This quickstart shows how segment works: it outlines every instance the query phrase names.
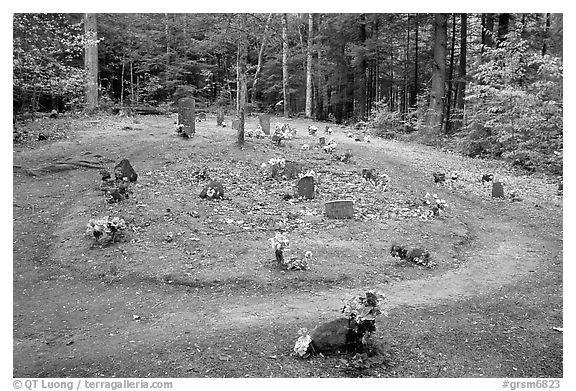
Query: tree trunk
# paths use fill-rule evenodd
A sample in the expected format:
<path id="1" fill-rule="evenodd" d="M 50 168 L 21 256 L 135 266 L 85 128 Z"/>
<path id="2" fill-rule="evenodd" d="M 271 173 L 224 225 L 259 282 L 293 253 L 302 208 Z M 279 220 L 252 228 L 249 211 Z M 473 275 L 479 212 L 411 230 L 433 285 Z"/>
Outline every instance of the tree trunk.
<path id="1" fill-rule="evenodd" d="M 456 132 L 462 128 L 463 124 L 463 115 L 465 103 L 466 78 L 467 76 L 466 66 L 467 48 L 467 14 L 462 12 L 461 17 L 460 44 L 459 73 L 459 78 L 457 86 L 457 94 L 456 92 L 457 99 L 456 106 L 457 108 L 456 119 L 453 124 L 453 130 Z"/>
<path id="2" fill-rule="evenodd" d="M 311 12 L 308 16 L 308 32 L 307 53 L 306 76 L 306 96 L 305 115 L 308 119 L 312 117 L 312 56 L 313 28 L 313 15 Z"/>
<path id="3" fill-rule="evenodd" d="M 90 114 L 95 113 L 98 109 L 98 62 L 97 31 L 97 23 L 96 14 L 84 13 L 85 35 L 85 50 L 84 63 L 87 76 L 85 87 L 86 111 Z"/>
<path id="4" fill-rule="evenodd" d="M 512 16 L 508 13 L 501 13 L 498 17 L 498 45 L 505 41 L 509 31 L 509 25 L 511 17 Z"/>
<path id="5" fill-rule="evenodd" d="M 419 26 L 418 25 L 418 14 L 416 14 L 414 18 L 415 22 L 415 46 L 414 69 L 415 67 L 414 74 L 414 87 L 412 95 L 411 94 L 410 105 L 411 107 L 416 108 L 417 104 L 417 97 L 419 92 L 418 69 L 418 59 L 419 61 L 418 52 Z"/>
<path id="6" fill-rule="evenodd" d="M 450 60 L 449 73 L 446 104 L 445 133 L 450 135 L 452 124 L 451 119 L 452 97 L 453 82 L 454 72 L 454 67 L 456 32 L 456 14 L 452 14 L 452 32 L 451 41 Z"/>
<path id="7" fill-rule="evenodd" d="M 406 28 L 407 32 L 406 37 L 406 46 L 404 66 L 404 83 L 402 99 L 402 114 L 404 120 L 406 117 L 405 115 L 408 111 L 408 106 L 409 84 L 408 66 L 409 60 L 410 38 L 410 13 L 407 16 L 407 21 Z"/>
<path id="8" fill-rule="evenodd" d="M 446 67 L 445 61 L 446 57 L 447 25 L 447 14 L 440 14 L 435 14 L 434 27 L 433 51 L 434 55 L 432 81 L 430 96 L 430 103 L 427 121 L 428 128 L 435 134 L 439 134 L 441 131 L 445 93 Z"/>
<path id="9" fill-rule="evenodd" d="M 257 84 L 259 80 L 261 72 L 264 52 L 267 42 L 268 38 L 268 34 L 270 22 L 272 16 L 272 12 L 268 16 L 265 26 L 262 40 L 259 52 L 258 59 L 257 67 L 255 72 L 254 79 L 252 85 L 250 97 L 250 102 L 254 102 L 256 97 L 257 91 Z"/>
<path id="10" fill-rule="evenodd" d="M 130 101 L 131 107 L 134 107 L 134 96 L 133 69 L 133 62 L 131 59 L 130 64 L 130 82 L 131 90 Z"/>
<path id="11" fill-rule="evenodd" d="M 367 116 L 366 102 L 367 88 L 367 81 L 366 77 L 367 63 L 365 56 L 363 55 L 358 72 L 359 79 L 358 98 L 358 112 L 360 119 L 364 120 Z M 365 44 L 367 38 L 366 27 L 366 15 L 362 14 L 360 17 L 359 35 L 359 39 L 362 45 L 366 45 Z"/>
<path id="12" fill-rule="evenodd" d="M 240 120 L 240 124 L 237 133 L 237 141 L 240 146 L 244 143 L 244 117 L 246 112 L 247 90 L 247 79 L 246 75 L 247 59 L 247 47 L 246 20 L 246 14 L 240 14 L 240 29 L 238 45 L 237 68 L 237 114 Z"/>
<path id="13" fill-rule="evenodd" d="M 287 14 L 283 13 L 281 18 L 282 30 L 282 59 L 283 81 L 283 96 L 284 116 L 288 117 L 290 113 L 289 81 L 288 66 L 288 45 L 287 22 Z"/>
<path id="14" fill-rule="evenodd" d="M 122 58 L 121 77 L 121 82 L 120 101 L 120 105 L 122 111 L 124 107 L 124 84 L 125 64 L 125 56 L 124 52 Z"/>
<path id="15" fill-rule="evenodd" d="M 543 37 L 542 52 L 542 56 L 546 55 L 547 51 L 547 42 L 549 34 L 549 30 L 551 26 L 551 17 L 550 19 L 551 14 L 550 13 L 546 13 L 545 19 L 545 23 Z"/>
<path id="16" fill-rule="evenodd" d="M 482 30 L 482 45 L 489 47 L 493 47 L 494 43 L 494 38 L 493 40 L 494 32 L 494 13 L 483 14 L 483 20 L 484 24 Z"/>
<path id="17" fill-rule="evenodd" d="M 170 66 L 170 48 L 169 25 L 168 20 L 169 22 L 169 17 L 168 13 L 165 13 L 165 29 L 166 49 L 166 61 L 167 71 L 168 69 L 169 64 Z"/>

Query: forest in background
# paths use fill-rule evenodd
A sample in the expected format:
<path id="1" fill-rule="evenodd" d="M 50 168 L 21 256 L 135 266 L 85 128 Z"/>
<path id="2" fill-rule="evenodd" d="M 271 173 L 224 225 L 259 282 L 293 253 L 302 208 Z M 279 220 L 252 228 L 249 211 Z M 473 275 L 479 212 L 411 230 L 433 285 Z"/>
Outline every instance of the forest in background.
<path id="1" fill-rule="evenodd" d="M 365 125 L 380 137 L 411 139 L 455 149 L 468 156 L 503 158 L 524 169 L 561 175 L 563 146 L 563 101 L 562 97 L 563 19 L 562 14 L 325 14 L 15 14 L 13 18 L 13 104 L 15 117 L 46 111 L 130 113 L 131 109 L 145 105 L 169 111 L 181 96 L 192 94 L 201 108 L 223 107 L 234 113 L 274 112 L 284 116 L 299 116 L 346 125 Z"/>

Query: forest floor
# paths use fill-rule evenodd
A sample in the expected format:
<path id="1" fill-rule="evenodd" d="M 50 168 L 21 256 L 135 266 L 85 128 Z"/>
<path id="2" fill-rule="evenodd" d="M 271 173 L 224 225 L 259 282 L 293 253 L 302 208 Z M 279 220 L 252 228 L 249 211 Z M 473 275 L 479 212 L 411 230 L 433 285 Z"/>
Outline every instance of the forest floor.
<path id="1" fill-rule="evenodd" d="M 247 139 L 242 150 L 235 145 L 236 133 L 229 127 L 216 127 L 214 117 L 197 124 L 197 136 L 187 140 L 177 135 L 173 116 L 143 116 L 136 118 L 102 116 L 87 118 L 44 119 L 24 125 L 35 140 L 39 131 L 48 135 L 48 141 L 28 141 L 13 145 L 13 373 L 15 377 L 563 377 L 563 285 L 562 200 L 552 179 L 513 171 L 499 161 L 470 159 L 421 145 L 372 138 L 370 143 L 353 141 L 343 128 L 332 125 L 338 153 L 353 152 L 352 163 L 339 162 L 320 149 L 301 150 L 301 144 L 317 145 L 317 136 L 308 135 L 307 124 L 318 125 L 320 136 L 326 124 L 296 119 L 272 118 L 272 129 L 276 121 L 289 123 L 299 130 L 295 139 L 278 148 L 268 139 Z M 313 356 L 304 360 L 291 354 L 300 328 L 309 328 L 340 316 L 344 300 L 371 289 L 384 292 L 386 316 L 378 318 L 373 340 L 380 353 L 359 366 L 350 355 Z M 317 173 L 317 195 L 313 200 L 283 199 L 297 182 L 270 179 L 260 166 L 274 156 L 299 161 Z M 110 168 L 127 157 L 138 174 L 130 199 L 108 205 L 100 188 L 100 171 L 77 162 Z M 89 219 L 106 215 L 123 217 L 130 226 L 124 241 L 100 246 L 84 234 Z M 313 253 L 309 271 L 286 271 L 277 267 L 269 240 L 280 229 L 288 233 L 294 254 Z M 393 243 L 422 247 L 430 252 L 436 266 L 430 269 L 393 258 L 388 250 Z M 204 183 L 193 174 L 204 166 L 225 185 L 226 199 L 212 202 L 198 197 Z M 356 216 L 348 221 L 324 217 L 324 201 L 353 198 Z M 438 194 L 448 205 L 443 215 L 426 221 L 420 218 L 425 193 Z M 521 201 L 491 198 L 491 186 L 480 181 L 483 173 L 493 173 L 508 191 L 516 189 Z M 372 167 L 391 176 L 387 191 L 378 190 L 361 181 L 360 170 Z M 431 173 L 458 171 L 458 180 L 436 185 Z M 69 162 L 68 169 L 54 170 L 54 162 Z M 249 116 L 246 128 L 255 128 L 257 119 Z"/>

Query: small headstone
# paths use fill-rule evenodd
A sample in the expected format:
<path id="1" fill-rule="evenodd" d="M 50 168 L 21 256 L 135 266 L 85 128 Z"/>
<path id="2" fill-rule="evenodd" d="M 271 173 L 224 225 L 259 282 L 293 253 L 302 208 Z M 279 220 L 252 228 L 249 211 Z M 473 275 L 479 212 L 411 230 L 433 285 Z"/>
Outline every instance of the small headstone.
<path id="1" fill-rule="evenodd" d="M 43 133 L 39 133 L 38 137 L 38 141 L 43 141 L 48 139 L 48 136 L 47 135 Z"/>
<path id="2" fill-rule="evenodd" d="M 58 114 L 57 110 L 53 109 L 50 114 L 49 117 L 50 118 L 54 118 L 52 119 L 58 118 Z"/>
<path id="3" fill-rule="evenodd" d="M 270 135 L 270 115 L 266 114 L 263 114 L 259 116 L 259 123 L 265 135 Z"/>
<path id="4" fill-rule="evenodd" d="M 232 129 L 235 130 L 239 130 L 240 123 L 240 119 L 236 118 L 232 121 Z"/>
<path id="5" fill-rule="evenodd" d="M 218 199 L 222 199 L 224 196 L 224 189 L 222 183 L 217 181 L 210 181 L 202 190 L 200 194 L 199 193 L 200 198 L 205 198 L 211 200 Z"/>
<path id="6" fill-rule="evenodd" d="M 202 121 L 206 121 L 207 118 L 206 113 L 202 112 L 199 112 L 197 116 L 197 120 L 198 122 Z"/>
<path id="7" fill-rule="evenodd" d="M 364 168 L 363 170 L 362 168 L 362 178 L 363 178 L 368 181 L 369 180 L 373 180 L 377 179 L 377 176 L 373 169 L 368 169 Z"/>
<path id="8" fill-rule="evenodd" d="M 495 182 L 493 183 L 492 192 L 492 197 L 495 198 L 505 198 L 503 186 L 501 182 Z"/>
<path id="9" fill-rule="evenodd" d="M 195 134 L 195 100 L 192 98 L 186 97 L 180 99 L 178 103 L 178 116 L 179 126 L 181 129 L 181 134 L 186 137 L 190 137 Z"/>
<path id="10" fill-rule="evenodd" d="M 325 203 L 325 208 L 327 218 L 346 219 L 353 218 L 354 213 L 353 204 L 353 200 L 336 200 L 334 201 L 330 201 Z"/>
<path id="11" fill-rule="evenodd" d="M 116 180 L 121 180 L 126 177 L 128 181 L 133 182 L 137 181 L 137 174 L 131 165 L 128 159 L 122 159 L 115 167 L 114 172 Z"/>
<path id="12" fill-rule="evenodd" d="M 324 137 L 319 137 L 319 144 L 320 146 L 324 146 L 326 143 L 326 138 Z"/>
<path id="13" fill-rule="evenodd" d="M 216 118 L 217 126 L 222 126 L 224 121 L 224 111 L 220 109 L 217 111 Z"/>
<path id="14" fill-rule="evenodd" d="M 329 322 L 327 322 L 318 326 L 311 331 L 310 336 L 312 340 L 312 346 L 315 352 L 320 353 L 332 353 L 338 351 L 344 352 L 348 348 L 350 331 L 348 318 L 340 318 Z"/>
<path id="15" fill-rule="evenodd" d="M 315 184 L 314 177 L 310 176 L 304 176 L 299 180 L 298 185 L 298 196 L 307 199 L 313 199 L 315 195 Z"/>

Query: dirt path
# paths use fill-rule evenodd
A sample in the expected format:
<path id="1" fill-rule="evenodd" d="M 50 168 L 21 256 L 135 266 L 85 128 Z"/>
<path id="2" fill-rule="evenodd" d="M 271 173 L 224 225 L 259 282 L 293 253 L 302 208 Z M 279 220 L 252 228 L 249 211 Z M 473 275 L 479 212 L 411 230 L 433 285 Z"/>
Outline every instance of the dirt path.
<path id="1" fill-rule="evenodd" d="M 292 325 L 284 334 L 292 334 L 298 323 L 311 328 L 320 321 L 337 317 L 343 300 L 368 289 L 381 290 L 388 299 L 385 308 L 391 313 L 403 307 L 431 307 L 491 296 L 520 282 L 534 274 L 548 272 L 547 260 L 561 258 L 562 204 L 553 194 L 553 186 L 542 179 L 518 177 L 510 173 L 502 176 L 510 183 L 523 184 L 537 191 L 526 193 L 524 202 L 495 201 L 474 193 L 476 185 L 468 180 L 465 187 L 455 191 L 439 188 L 450 206 L 450 224 L 463 231 L 460 236 L 464 238 L 456 247 L 457 262 L 452 266 L 425 277 L 401 280 L 373 279 L 368 284 L 345 287 L 337 284 L 321 289 L 284 290 L 274 293 L 252 291 L 245 295 L 236 295 L 231 291 L 210 295 L 209 291 L 162 284 L 148 284 L 137 276 L 134 282 L 126 276 L 103 285 L 93 281 L 79 268 L 54 257 L 61 254 L 48 227 L 54 222 L 68 221 L 72 212 L 84 216 L 90 210 L 84 206 L 98 199 L 91 171 L 80 168 L 34 178 L 22 173 L 15 174 L 14 206 L 14 279 L 15 333 L 14 376 L 43 375 L 147 375 L 136 367 L 144 365 L 152 375 L 183 376 L 188 372 L 176 364 L 190 352 L 190 337 L 198 343 L 215 346 L 228 339 L 216 337 L 223 334 L 246 335 L 266 325 L 272 335 L 280 327 Z M 200 126 L 197 137 L 186 144 L 174 138 L 171 118 L 148 119 L 123 133 L 117 130 L 123 126 L 104 119 L 89 130 L 79 131 L 77 139 L 14 153 L 14 165 L 32 168 L 47 166 L 57 158 L 80 156 L 84 150 L 112 160 L 127 157 L 136 165 L 151 171 L 188 154 L 192 145 L 217 151 L 229 149 L 231 130 Z M 415 193 L 428 191 L 431 171 L 453 167 L 497 169 L 496 163 L 473 162 L 425 147 L 375 139 L 369 144 L 355 142 L 339 132 L 334 137 L 340 146 L 351 149 L 359 166 L 372 165 L 383 168 L 392 176 L 395 186 L 402 186 Z M 185 352 L 161 353 L 171 363 L 158 372 L 149 368 L 148 355 L 159 357 L 158 349 L 174 346 L 187 346 Z M 142 361 L 127 365 L 121 355 L 142 353 Z M 382 243 L 381 257 L 387 256 L 388 243 Z M 276 347 L 270 351 L 287 351 L 290 347 Z M 103 363 L 110 356 L 118 363 Z M 250 341 L 241 344 L 247 351 Z M 230 341 L 238 343 L 238 336 Z M 197 337 L 204 332 L 205 339 Z"/>

